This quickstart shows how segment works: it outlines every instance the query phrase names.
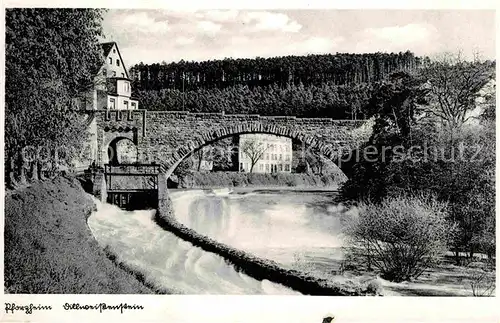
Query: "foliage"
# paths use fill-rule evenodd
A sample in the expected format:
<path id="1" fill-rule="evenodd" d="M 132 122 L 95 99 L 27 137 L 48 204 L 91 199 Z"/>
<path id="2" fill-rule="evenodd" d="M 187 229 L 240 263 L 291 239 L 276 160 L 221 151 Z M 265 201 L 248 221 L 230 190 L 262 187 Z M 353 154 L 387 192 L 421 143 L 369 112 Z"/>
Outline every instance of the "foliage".
<path id="1" fill-rule="evenodd" d="M 471 266 L 476 263 L 471 263 L 466 270 L 469 274 L 470 279 L 469 284 L 473 294 L 473 296 L 490 296 L 494 293 L 496 288 L 495 279 L 495 268 L 494 264 L 490 259 L 490 262 L 485 263 L 479 263 L 481 268 L 473 268 L 476 266 Z"/>
<path id="2" fill-rule="evenodd" d="M 305 158 L 307 163 L 308 163 L 313 173 L 316 174 L 322 175 L 326 167 L 331 161 L 328 159 L 317 150 L 309 149 L 307 153 Z"/>
<path id="3" fill-rule="evenodd" d="M 170 111 L 185 110 L 193 112 L 218 112 L 223 111 L 229 114 L 237 114 L 241 113 L 267 115 L 291 115 L 301 117 L 330 117 L 335 119 L 364 118 L 363 109 L 370 96 L 372 85 L 367 83 L 347 85 L 336 85 L 331 82 L 326 82 L 319 85 L 292 84 L 282 87 L 276 84 L 252 88 L 246 85 L 237 85 L 220 89 L 216 88 L 212 89 L 200 88 L 184 92 L 176 89 L 146 90 L 137 91 L 136 95 L 141 102 L 142 106 L 150 110 L 166 110 Z"/>
<path id="4" fill-rule="evenodd" d="M 444 142 L 444 146 L 455 148 L 455 151 L 460 151 L 461 146 L 465 147 L 462 156 L 450 162 L 439 165 L 435 175 L 432 179 L 433 183 L 430 187 L 440 199 L 450 201 L 450 213 L 461 229 L 460 233 L 455 242 L 455 251 L 468 250 L 471 258 L 474 252 L 483 252 L 491 257 L 495 252 L 495 129 L 494 123 L 486 123 L 478 127 L 462 129 L 454 138 Z M 431 177 L 427 177 L 422 180 L 430 181 Z"/>
<path id="5" fill-rule="evenodd" d="M 370 140 L 358 149 L 363 153 L 370 147 L 376 149 L 376 154 L 369 159 L 362 153 L 360 160 L 356 160 L 351 176 L 341 189 L 343 198 L 348 200 L 367 199 L 378 202 L 387 197 L 402 194 L 414 194 L 421 192 L 434 196 L 439 200 L 447 203 L 450 220 L 456 223 L 460 229 L 454 240 L 453 247 L 458 259 L 458 252 L 468 250 L 470 258 L 476 252 L 483 252 L 492 257 L 495 250 L 495 215 L 494 206 L 495 182 L 495 128 L 491 116 L 482 118 L 478 123 L 467 123 L 452 129 L 440 119 L 418 114 L 427 110 L 426 100 L 433 101 L 432 94 L 421 83 L 426 80 L 416 78 L 417 82 L 409 81 L 383 85 L 375 90 L 369 106 L 376 120 Z M 490 108 L 495 105 L 494 100 L 490 98 L 485 102 Z"/>
<path id="6" fill-rule="evenodd" d="M 204 161 L 213 163 L 212 171 L 222 171 L 233 170 L 238 169 L 234 162 L 234 158 L 237 154 L 237 150 L 233 143 L 233 137 L 227 137 L 229 138 L 222 139 L 200 149 L 193 154 L 195 167 L 195 171 L 201 171 L 201 162 Z"/>
<path id="7" fill-rule="evenodd" d="M 217 112 L 224 111 L 231 114 L 246 113 L 265 115 L 289 115 L 303 117 L 329 117 L 337 119 L 362 119 L 364 115 L 364 107 L 370 95 L 372 84 L 379 82 L 394 71 L 412 71 L 421 65 L 421 58 L 416 57 L 410 52 L 401 53 L 347 54 L 295 56 L 279 57 L 264 59 L 229 59 L 201 62 L 185 62 L 144 65 L 142 63 L 131 68 L 130 74 L 134 81 L 135 96 L 139 98 L 143 106 L 151 110 L 185 110 L 193 112 Z"/>
<path id="8" fill-rule="evenodd" d="M 87 134 L 85 125 L 74 104 L 74 100 L 92 86 L 94 74 L 101 64 L 102 60 L 98 39 L 102 34 L 101 26 L 102 10 L 92 9 L 37 9 L 6 9 L 6 48 L 5 129 L 6 133 L 5 148 L 8 163 L 13 162 L 13 166 L 19 170 L 18 158 L 21 151 L 29 145 L 37 149 L 41 147 L 48 150 L 54 162 L 56 150 L 64 150 L 64 155 L 58 157 L 68 163 L 81 152 Z"/>
<path id="9" fill-rule="evenodd" d="M 491 80 L 495 77 L 495 62 L 487 61 L 483 62 L 479 61 L 475 61 L 471 62 L 462 60 L 460 56 L 454 57 L 447 55 L 437 60 L 432 61 L 419 71 L 423 78 L 427 81 L 426 85 L 430 92 L 430 104 L 423 110 L 430 115 L 437 118 L 444 123 L 451 129 L 459 128 L 472 117 L 466 113 L 474 108 L 477 100 L 481 95 L 480 90 Z"/>
<path id="10" fill-rule="evenodd" d="M 184 177 L 190 175 L 193 171 L 192 172 L 193 165 L 193 161 L 191 158 L 187 158 L 183 160 L 173 172 L 173 174 L 180 177 Z"/>
<path id="11" fill-rule="evenodd" d="M 354 164 L 351 176 L 341 189 L 342 196 L 346 199 L 370 199 L 376 202 L 388 195 L 391 186 L 401 187 L 405 185 L 392 166 L 397 161 L 393 160 L 399 155 L 394 148 L 400 146 L 404 149 L 410 147 L 420 137 L 411 132 L 415 122 L 415 112 L 418 103 L 424 100 L 425 92 L 421 89 L 419 80 L 406 73 L 392 74 L 387 81 L 377 86 L 367 108 L 369 115 L 376 119 L 370 139 L 353 153 L 350 162 Z"/>
<path id="12" fill-rule="evenodd" d="M 387 75 L 397 70 L 411 70 L 421 65 L 422 59 L 408 51 L 404 53 L 391 53 L 353 54 L 342 53 L 322 55 L 293 56 L 247 59 L 233 59 L 215 60 L 199 62 L 187 62 L 182 60 L 176 63 L 137 64 L 130 69 L 131 78 L 134 79 L 134 88 L 145 91 L 166 89 L 189 90 L 201 88 L 216 88 L 221 89 L 229 86 L 244 85 L 251 87 L 259 86 L 276 85 L 280 87 L 302 83 L 306 86 L 313 85 L 319 85 L 328 82 L 338 85 L 360 83 L 368 83 L 382 79 Z"/>
<path id="13" fill-rule="evenodd" d="M 398 282 L 418 277 L 424 270 L 435 264 L 438 259 L 446 248 L 454 228 L 446 219 L 445 205 L 429 198 L 418 196 L 409 198 L 401 196 L 397 197 L 384 199 L 381 203 L 375 204 L 368 202 L 363 202 L 358 205 L 359 214 L 346 225 L 345 233 L 347 237 L 346 258 L 364 262 L 374 267 L 386 279 Z"/>

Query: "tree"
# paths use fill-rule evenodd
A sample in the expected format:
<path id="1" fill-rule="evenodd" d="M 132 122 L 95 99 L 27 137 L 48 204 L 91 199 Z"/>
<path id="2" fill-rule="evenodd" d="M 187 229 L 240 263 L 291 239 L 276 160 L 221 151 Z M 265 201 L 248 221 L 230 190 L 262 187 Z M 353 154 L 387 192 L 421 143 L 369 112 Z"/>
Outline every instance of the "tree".
<path id="1" fill-rule="evenodd" d="M 209 157 L 208 149 L 212 148 L 210 146 L 206 147 L 208 146 L 201 148 L 194 153 L 197 166 L 196 167 L 196 171 L 198 171 L 198 173 L 201 169 L 202 161 L 207 159 L 208 155 Z"/>
<path id="2" fill-rule="evenodd" d="M 256 164 L 263 156 L 267 148 L 263 143 L 255 138 L 250 138 L 252 139 L 246 139 L 241 146 L 241 149 L 242 153 L 248 157 L 250 161 L 250 173 L 252 173 L 253 169 Z"/>
<path id="3" fill-rule="evenodd" d="M 432 61 L 420 70 L 422 77 L 427 80 L 427 86 L 430 92 L 430 103 L 423 111 L 443 122 L 452 132 L 459 128 L 472 117 L 467 113 L 475 107 L 476 99 L 481 95 L 480 91 L 495 75 L 495 63 L 487 61 L 483 62 L 476 60 L 472 62 L 466 61 L 461 58 L 460 54 L 455 57 L 448 54 L 439 59 Z"/>
<path id="4" fill-rule="evenodd" d="M 457 224 L 459 230 L 451 246 L 459 263 L 459 252 L 467 251 L 470 258 L 478 251 L 493 256 L 495 248 L 495 206 L 495 184 L 494 180 L 495 166 L 495 134 L 494 115 L 487 116 L 477 124 L 462 126 L 458 129 L 442 127 L 432 119 L 415 117 L 420 96 L 426 94 L 424 89 L 417 83 L 412 86 L 413 90 L 395 84 L 386 85 L 376 89 L 369 107 L 376 118 L 371 139 L 359 149 L 366 152 L 367 147 L 376 148 L 377 156 L 370 156 L 370 160 L 362 158 L 354 165 L 348 181 L 341 188 L 342 197 L 349 200 L 357 200 L 368 199 L 376 203 L 388 197 L 403 194 L 425 193 L 434 196 L 440 201 L 447 203 L 449 220 Z M 489 107 L 484 111 L 494 110 L 495 101 L 485 102 Z M 401 151 L 401 156 L 393 153 Z"/>
<path id="5" fill-rule="evenodd" d="M 22 153 L 28 148 L 36 150 L 45 149 L 51 152 L 51 161 L 44 160 L 43 164 L 61 162 L 62 157 L 67 164 L 82 151 L 87 139 L 85 120 L 74 104 L 74 99 L 86 93 L 93 85 L 94 76 L 103 62 L 99 39 L 102 35 L 101 23 L 103 10 L 91 9 L 40 9 L 6 9 L 6 70 L 5 115 L 6 119 L 5 130 L 5 149 L 7 165 L 13 165 L 8 171 L 14 171 L 22 177 L 27 160 L 22 161 Z M 31 163 L 35 170 L 42 164 L 41 158 L 33 158 Z M 57 153 L 64 150 L 64 154 Z"/>
<path id="6" fill-rule="evenodd" d="M 348 220 L 345 230 L 347 241 L 345 249 L 347 262 L 353 262 L 357 265 L 370 264 L 386 279 L 398 282 L 418 277 L 428 268 L 434 265 L 446 250 L 448 244 L 455 230 L 453 225 L 447 221 L 446 205 L 435 200 L 423 196 L 407 197 L 400 196 L 385 199 L 379 204 L 365 202 L 358 204 L 358 215 Z"/>
<path id="7" fill-rule="evenodd" d="M 376 86 L 367 108 L 367 116 L 375 118 L 372 135 L 368 141 L 358 148 L 359 152 L 354 152 L 353 156 L 360 156 L 360 160 L 347 161 L 354 164 L 349 179 L 341 188 L 341 196 L 348 200 L 369 199 L 377 203 L 396 189 L 406 189 L 412 180 L 410 174 L 412 165 L 403 164 L 411 168 L 401 167 L 402 163 L 394 160 L 397 152 L 396 147 L 400 146 L 407 149 L 416 143 L 416 139 L 422 139 L 419 135 L 414 133 L 417 127 L 415 117 L 417 105 L 423 101 L 426 91 L 421 88 L 421 81 L 410 74 L 404 73 L 395 73 L 385 82 Z M 365 154 L 365 152 L 375 152 L 372 154 Z"/>

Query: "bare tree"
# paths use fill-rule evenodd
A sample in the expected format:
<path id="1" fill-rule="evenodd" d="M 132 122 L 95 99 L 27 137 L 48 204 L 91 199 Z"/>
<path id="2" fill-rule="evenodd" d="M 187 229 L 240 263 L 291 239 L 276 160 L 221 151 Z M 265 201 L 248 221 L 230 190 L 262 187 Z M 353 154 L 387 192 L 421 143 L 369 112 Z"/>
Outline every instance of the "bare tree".
<path id="1" fill-rule="evenodd" d="M 256 164 L 263 156 L 267 148 L 263 143 L 254 138 L 252 138 L 244 141 L 241 147 L 242 152 L 250 159 L 250 173 L 252 173 L 253 169 Z"/>
<path id="2" fill-rule="evenodd" d="M 460 53 L 454 57 L 449 54 L 443 56 L 428 63 L 421 71 L 422 75 L 427 81 L 427 85 L 429 92 L 429 105 L 422 110 L 432 116 L 436 117 L 452 130 L 459 128 L 472 117 L 467 113 L 475 107 L 476 99 L 481 95 L 480 91 L 490 80 L 494 78 L 495 70 L 494 63 L 487 61 L 482 62 L 476 58 L 472 61 L 467 61 L 463 59 Z"/>
<path id="3" fill-rule="evenodd" d="M 201 169 L 201 167 L 203 160 L 207 160 L 210 154 L 209 154 L 208 150 L 210 150 L 211 153 L 212 146 L 206 146 L 208 147 L 203 147 L 196 151 L 195 154 L 195 158 L 197 162 L 196 170 L 199 172 Z"/>
<path id="4" fill-rule="evenodd" d="M 309 165 L 314 174 L 323 175 L 323 173 L 328 165 L 329 160 L 322 154 L 316 149 L 308 149 L 306 157 L 306 161 Z"/>

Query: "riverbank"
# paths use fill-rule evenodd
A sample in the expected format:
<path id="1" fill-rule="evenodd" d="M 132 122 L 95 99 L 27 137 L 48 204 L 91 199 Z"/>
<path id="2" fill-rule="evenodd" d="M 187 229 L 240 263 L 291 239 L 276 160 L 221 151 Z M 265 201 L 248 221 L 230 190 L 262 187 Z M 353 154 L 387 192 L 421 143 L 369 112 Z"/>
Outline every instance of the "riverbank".
<path id="1" fill-rule="evenodd" d="M 87 219 L 95 207 L 93 200 L 83 189 L 76 179 L 62 177 L 51 180 L 40 181 L 20 190 L 6 192 L 5 200 L 4 257 L 4 285 L 6 293 L 31 293 L 44 294 L 48 293 L 81 294 L 149 294 L 155 292 L 141 284 L 135 275 L 119 267 L 109 259 L 106 253 L 98 244 L 87 225 Z"/>
<path id="2" fill-rule="evenodd" d="M 284 188 L 299 188 L 304 189 L 309 188 L 316 189 L 320 188 L 330 190 L 337 190 L 346 179 L 344 174 L 339 174 L 319 175 L 299 173 L 275 173 L 271 174 L 265 173 L 251 173 L 229 172 L 194 172 L 180 178 L 179 184 L 178 188 L 223 188 L 228 187 L 241 188 L 245 188 L 249 187 L 256 188 L 262 187 L 267 188 L 275 187 Z"/>
<path id="3" fill-rule="evenodd" d="M 350 296 L 373 295 L 374 291 L 369 286 L 370 282 L 362 283 L 355 281 L 327 280 L 317 276 L 309 275 L 302 271 L 287 267 L 264 256 L 258 256 L 232 244 L 228 244 L 215 237 L 206 235 L 186 226 L 176 218 L 181 214 L 187 215 L 181 204 L 190 208 L 196 205 L 202 205 L 206 208 L 212 209 L 206 202 L 211 203 L 203 198 L 204 194 L 202 190 L 193 190 L 189 192 L 176 192 L 167 197 L 175 199 L 186 198 L 193 200 L 193 203 L 189 203 L 177 201 L 174 206 L 173 201 L 167 202 L 164 208 L 160 208 L 156 214 L 155 220 L 159 226 L 185 241 L 210 253 L 216 254 L 222 257 L 239 271 L 258 280 L 266 279 L 293 289 L 303 294 L 310 295 Z M 210 212 L 206 214 L 193 209 L 195 217 L 202 217 L 194 221 L 199 224 L 208 216 L 215 217 L 207 223 L 211 229 L 223 223 L 216 219 L 221 214 Z M 224 194 L 226 190 L 222 190 L 218 193 Z M 230 228 L 221 228 L 225 232 Z M 201 226 L 206 228 L 206 224 Z M 199 201 L 205 201 L 200 204 Z M 173 213 L 181 213 L 176 215 Z"/>

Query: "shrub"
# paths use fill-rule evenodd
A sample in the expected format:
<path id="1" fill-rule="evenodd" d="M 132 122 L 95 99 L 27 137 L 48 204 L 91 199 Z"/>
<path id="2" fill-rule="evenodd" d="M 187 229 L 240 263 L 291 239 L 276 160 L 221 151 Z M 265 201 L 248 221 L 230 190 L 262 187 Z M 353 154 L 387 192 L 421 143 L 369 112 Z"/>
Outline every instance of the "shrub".
<path id="1" fill-rule="evenodd" d="M 383 295 L 383 286 L 379 279 L 373 279 L 368 282 L 366 289 L 369 294 L 378 295 Z"/>
<path id="2" fill-rule="evenodd" d="M 445 205 L 431 198 L 423 197 L 408 197 L 401 196 L 384 199 L 379 205 L 364 201 L 358 205 L 359 212 L 349 220 L 345 230 L 347 241 L 345 248 L 346 259 L 352 262 L 364 261 L 368 267 L 372 267 L 380 273 L 383 278 L 398 282 L 418 277 L 424 270 L 434 265 L 439 258 L 445 251 L 455 229 L 446 219 Z"/>

